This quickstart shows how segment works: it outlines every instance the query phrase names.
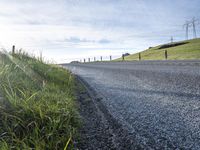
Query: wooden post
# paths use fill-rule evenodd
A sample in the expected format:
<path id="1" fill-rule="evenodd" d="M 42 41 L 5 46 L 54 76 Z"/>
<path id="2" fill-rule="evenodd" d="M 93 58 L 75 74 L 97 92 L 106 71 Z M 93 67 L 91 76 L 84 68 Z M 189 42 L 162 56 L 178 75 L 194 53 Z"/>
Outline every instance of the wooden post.
<path id="1" fill-rule="evenodd" d="M 141 60 L 141 53 L 139 53 L 139 60 Z"/>
<path id="2" fill-rule="evenodd" d="M 165 51 L 165 58 L 167 61 L 168 58 L 168 54 L 166 49 Z"/>
<path id="3" fill-rule="evenodd" d="M 40 51 L 40 61 L 42 61 L 43 60 L 42 51 Z"/>
<path id="4" fill-rule="evenodd" d="M 13 45 L 12 50 L 12 54 L 15 54 L 15 45 Z"/>
<path id="5" fill-rule="evenodd" d="M 110 54 L 110 62 L 112 60 L 112 56 Z"/>
<path id="6" fill-rule="evenodd" d="M 102 62 L 102 55 L 100 59 L 101 59 Z"/>
<path id="7" fill-rule="evenodd" d="M 122 54 L 122 61 L 124 61 L 124 54 Z"/>

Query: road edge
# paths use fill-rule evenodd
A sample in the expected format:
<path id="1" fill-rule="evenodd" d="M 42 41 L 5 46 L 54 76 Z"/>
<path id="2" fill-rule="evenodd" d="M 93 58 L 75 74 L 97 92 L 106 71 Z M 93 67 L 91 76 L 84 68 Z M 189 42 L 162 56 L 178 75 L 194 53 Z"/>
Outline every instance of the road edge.
<path id="1" fill-rule="evenodd" d="M 96 92 L 96 90 L 91 87 L 84 79 L 77 75 L 75 75 L 75 77 L 78 81 L 86 90 L 86 92 L 79 95 L 78 101 L 80 110 L 80 114 L 83 120 L 83 127 L 80 132 L 80 138 L 84 138 L 82 142 L 81 140 L 77 147 L 80 149 L 86 149 L 84 148 L 91 149 L 99 149 L 97 148 L 104 149 L 142 149 L 141 144 L 138 143 L 135 139 L 134 135 L 130 135 L 127 130 L 123 128 L 121 124 L 111 115 L 109 111 L 106 107 L 102 102 L 102 99 L 106 99 L 102 95 Z M 95 145 L 96 141 L 91 144 L 89 141 L 84 141 L 85 136 L 87 136 L 87 123 L 88 119 L 90 121 L 89 128 L 91 128 L 91 124 L 97 122 L 99 123 L 99 125 L 94 127 L 97 127 L 97 129 L 90 129 L 93 130 L 94 135 L 90 135 L 88 136 L 93 136 L 92 140 L 96 140 L 94 138 L 98 138 L 96 139 L 99 144 Z M 105 135 L 99 135 L 99 133 L 103 134 Z M 94 106 L 94 109 L 90 108 Z M 107 141 L 105 144 L 105 140 Z M 89 111 L 88 113 L 86 112 Z M 98 139 L 101 138 L 103 139 Z"/>

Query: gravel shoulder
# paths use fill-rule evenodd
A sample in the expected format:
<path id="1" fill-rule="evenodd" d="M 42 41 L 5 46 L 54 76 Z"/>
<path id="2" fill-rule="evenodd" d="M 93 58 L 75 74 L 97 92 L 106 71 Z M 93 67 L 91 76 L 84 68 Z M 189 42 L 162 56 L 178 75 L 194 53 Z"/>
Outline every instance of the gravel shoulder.
<path id="1" fill-rule="evenodd" d="M 121 124 L 118 123 L 116 119 L 114 119 L 102 102 L 103 96 L 99 94 L 86 83 L 82 78 L 77 76 L 78 77 L 76 77 L 80 84 L 79 83 L 79 88 L 81 88 L 80 92 L 78 94 L 78 101 L 80 114 L 83 122 L 82 123 L 82 127 L 80 130 L 80 140 L 77 145 L 78 149 L 85 150 L 85 149 L 90 150 L 99 149 L 103 150 L 112 149 L 140 149 L 143 147 L 140 145 L 133 139 L 135 139 L 134 135 L 129 134 L 128 131 L 122 128 Z"/>

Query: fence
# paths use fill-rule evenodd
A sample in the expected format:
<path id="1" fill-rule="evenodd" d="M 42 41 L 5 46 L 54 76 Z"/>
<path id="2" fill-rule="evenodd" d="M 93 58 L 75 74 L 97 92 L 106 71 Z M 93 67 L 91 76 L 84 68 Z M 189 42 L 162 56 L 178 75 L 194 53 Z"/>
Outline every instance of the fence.
<path id="1" fill-rule="evenodd" d="M 103 55 L 102 57 L 101 55 L 99 60 L 97 59 L 96 58 L 95 56 L 93 60 L 94 61 L 90 61 L 93 59 L 88 58 L 88 62 L 97 62 L 109 61 L 113 61 L 112 58 L 112 54 L 111 56 L 110 54 L 109 59 L 104 59 L 103 61 Z M 166 61 L 168 58 L 168 52 L 169 51 L 165 50 L 163 56 L 163 57 Z M 120 59 L 119 57 L 116 61 L 128 61 L 126 60 L 126 56 L 124 56 L 124 54 L 121 56 L 121 60 Z M 142 58 L 142 53 L 138 53 L 138 59 L 139 61 L 144 60 L 146 59 L 142 59 L 143 57 Z M 84 57 L 83 62 L 84 63 L 86 63 L 86 59 Z M 79 61 L 82 62 L 82 60 Z"/>
<path id="2" fill-rule="evenodd" d="M 101 62 L 104 61 L 112 61 L 112 55 L 110 55 L 109 58 L 109 60 L 103 60 L 103 56 L 100 56 L 100 60 Z M 166 49 L 164 52 L 164 57 L 166 61 L 168 58 L 168 53 Z M 138 53 L 138 60 L 141 61 L 142 60 L 142 56 L 141 53 Z M 124 54 L 122 54 L 121 61 L 126 61 L 125 58 L 126 58 Z M 16 53 L 15 52 L 15 45 L 13 45 L 12 50 L 12 54 Z M 97 62 L 98 61 L 99 62 L 96 58 L 95 56 L 93 59 L 93 62 Z M 88 58 L 88 62 L 91 62 L 92 59 L 90 58 Z M 83 62 L 84 63 L 86 63 L 86 59 L 84 57 Z M 119 61 L 121 60 L 119 59 L 118 59 Z M 79 61 L 82 62 L 82 60 Z"/>

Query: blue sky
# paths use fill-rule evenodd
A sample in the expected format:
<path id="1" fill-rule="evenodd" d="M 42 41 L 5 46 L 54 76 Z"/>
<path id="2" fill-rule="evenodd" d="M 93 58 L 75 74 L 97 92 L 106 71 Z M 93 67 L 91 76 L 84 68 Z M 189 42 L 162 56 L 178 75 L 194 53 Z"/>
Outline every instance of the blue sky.
<path id="1" fill-rule="evenodd" d="M 166 43 L 170 42 L 170 37 L 173 36 L 175 41 L 181 40 L 185 40 L 185 31 L 182 27 L 186 20 L 190 20 L 194 17 L 200 20 L 200 0 L 126 0 L 43 0 L 0 0 L 0 46 L 10 50 L 13 44 L 15 44 L 17 48 L 22 48 L 27 51 L 36 55 L 42 52 L 44 57 L 49 60 L 56 62 L 68 62 L 74 60 L 78 60 L 95 56 L 97 59 L 101 56 L 107 58 L 111 55 L 117 57 L 126 52 L 133 53 L 143 50 L 151 46 L 154 46 L 161 43 Z M 197 36 L 200 36 L 200 24 L 197 27 Z M 189 37 L 192 38 L 192 28 L 190 28 L 190 33 Z"/>

